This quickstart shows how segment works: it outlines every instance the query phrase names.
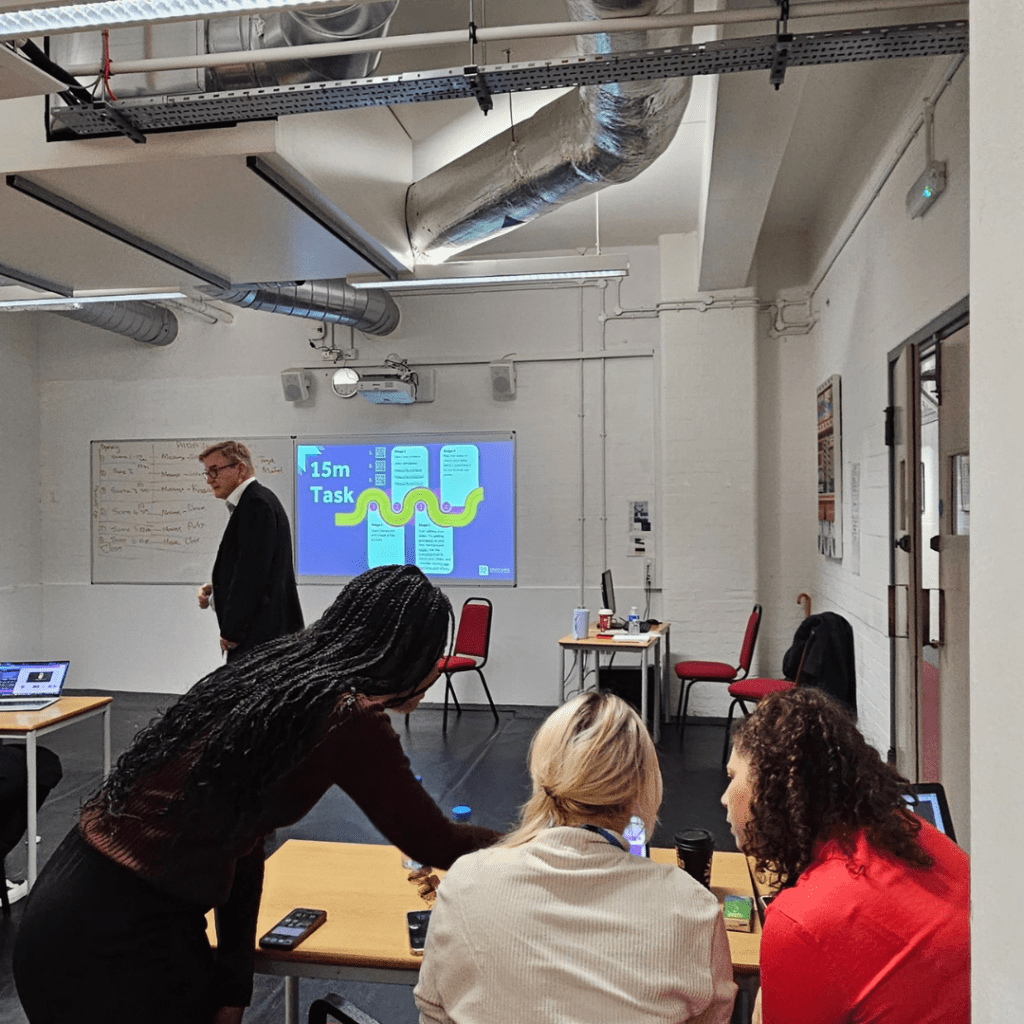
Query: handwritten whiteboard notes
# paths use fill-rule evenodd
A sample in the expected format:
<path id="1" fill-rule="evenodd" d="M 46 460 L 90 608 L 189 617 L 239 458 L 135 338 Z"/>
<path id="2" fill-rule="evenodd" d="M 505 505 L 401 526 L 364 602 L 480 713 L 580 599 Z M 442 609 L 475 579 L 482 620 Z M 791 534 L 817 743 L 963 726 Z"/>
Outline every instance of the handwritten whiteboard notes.
<path id="1" fill-rule="evenodd" d="M 92 582 L 97 583 L 201 583 L 208 580 L 227 517 L 225 503 L 215 498 L 206 484 L 198 454 L 217 439 L 92 441 L 91 451 Z M 293 507 L 292 442 L 290 438 L 242 439 L 252 453 L 257 479 L 276 493 L 291 517 Z"/>

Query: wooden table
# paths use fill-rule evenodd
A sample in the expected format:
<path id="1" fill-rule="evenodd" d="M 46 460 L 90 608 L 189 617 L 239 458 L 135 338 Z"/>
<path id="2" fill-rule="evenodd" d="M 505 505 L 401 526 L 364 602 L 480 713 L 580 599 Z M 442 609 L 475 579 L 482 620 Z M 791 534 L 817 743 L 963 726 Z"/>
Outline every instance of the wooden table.
<path id="1" fill-rule="evenodd" d="M 296 906 L 327 910 L 327 921 L 292 952 L 256 950 L 256 971 L 285 978 L 285 1024 L 299 1024 L 299 981 L 300 977 L 416 985 L 421 958 L 409 954 L 405 912 L 428 908 L 401 865 L 402 853 L 392 846 L 287 840 L 267 861 L 256 940 Z M 721 902 L 726 894 L 752 895 L 753 889 L 745 858 L 741 854 L 715 852 L 712 870 L 712 889 Z M 761 928 L 756 916 L 754 933 L 728 932 L 736 975 L 757 975 Z M 651 849 L 651 858 L 660 863 L 675 863 L 675 850 Z M 211 913 L 209 935 L 215 942 Z"/>
<path id="2" fill-rule="evenodd" d="M 111 697 L 64 697 L 41 711 L 0 712 L 0 739 L 24 740 L 26 745 L 28 836 L 27 888 L 31 889 L 37 875 L 37 854 L 35 838 L 37 831 L 36 789 L 37 783 L 37 738 L 99 714 L 103 716 L 103 777 L 109 774 L 111 761 L 110 716 Z"/>
<path id="3" fill-rule="evenodd" d="M 565 660 L 567 651 L 575 652 L 578 658 L 578 670 L 579 688 L 583 689 L 587 656 L 592 652 L 595 656 L 595 674 L 599 681 L 599 663 L 601 653 L 639 653 L 641 657 L 640 679 L 641 713 L 644 722 L 648 723 L 647 673 L 649 652 L 653 647 L 656 670 L 656 683 L 654 693 L 655 708 L 651 730 L 656 743 L 660 736 L 661 700 L 665 680 L 669 678 L 670 623 L 664 622 L 652 627 L 648 636 L 644 640 L 630 641 L 601 638 L 597 626 L 591 625 L 586 639 L 576 639 L 570 634 L 559 639 L 561 654 L 560 689 L 560 703 L 565 701 Z"/>

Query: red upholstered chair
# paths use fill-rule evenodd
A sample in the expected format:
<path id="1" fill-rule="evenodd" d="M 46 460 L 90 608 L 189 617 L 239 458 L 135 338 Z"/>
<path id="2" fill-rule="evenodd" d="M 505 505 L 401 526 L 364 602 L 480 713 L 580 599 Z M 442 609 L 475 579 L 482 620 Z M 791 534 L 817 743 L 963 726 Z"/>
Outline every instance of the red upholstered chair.
<path id="1" fill-rule="evenodd" d="M 762 609 L 761 604 L 755 604 L 748 620 L 740 654 L 739 665 L 735 666 L 721 662 L 697 661 L 686 661 L 675 664 L 675 671 L 680 680 L 680 694 L 677 706 L 677 719 L 681 741 L 685 726 L 686 711 L 691 687 L 698 682 L 713 682 L 729 684 L 745 678 L 748 674 L 757 638 Z"/>
<path id="2" fill-rule="evenodd" d="M 461 708 L 451 683 L 452 675 L 459 672 L 475 671 L 482 682 L 496 724 L 498 716 L 485 679 L 481 670 L 488 658 L 492 611 L 492 604 L 490 600 L 480 597 L 470 597 L 463 603 L 452 656 L 440 658 L 437 666 L 445 676 L 445 697 L 443 721 L 443 731 L 446 731 L 449 693 L 454 703 L 457 713 L 461 714 Z"/>
<path id="3" fill-rule="evenodd" d="M 747 701 L 757 702 L 772 693 L 788 690 L 800 685 L 800 681 L 806 656 L 816 633 L 812 630 L 806 639 L 800 658 L 795 680 L 764 678 L 746 678 L 730 684 L 728 692 L 734 699 L 730 705 L 723 749 L 723 766 L 727 763 L 730 737 L 735 708 L 739 704 L 745 716 L 750 714 L 746 704 Z"/>

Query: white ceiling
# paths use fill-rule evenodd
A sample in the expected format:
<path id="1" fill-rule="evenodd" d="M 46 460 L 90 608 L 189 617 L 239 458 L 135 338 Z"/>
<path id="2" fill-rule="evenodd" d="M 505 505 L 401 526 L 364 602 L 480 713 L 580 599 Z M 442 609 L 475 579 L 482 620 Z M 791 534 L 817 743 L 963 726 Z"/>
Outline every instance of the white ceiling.
<path id="1" fill-rule="evenodd" d="M 635 181 L 607 189 L 467 252 L 463 256 L 593 251 L 599 238 L 602 251 L 654 243 L 660 234 L 692 232 L 701 226 L 705 169 L 709 176 L 702 287 L 744 286 L 758 243 L 765 235 L 804 236 L 812 250 L 835 229 L 888 137 L 909 108 L 923 99 L 922 86 L 938 58 L 823 66 L 790 72 L 780 92 L 772 89 L 764 72 L 696 79 L 685 119 L 669 149 Z M 244 167 L 244 154 L 269 151 L 267 125 L 151 137 L 146 147 L 115 139 L 40 145 L 42 113 L 26 106 L 39 100 L 0 101 L 0 172 L 20 172 L 233 280 L 282 280 L 341 275 L 352 270 L 334 242 L 276 197 L 269 198 Z M 403 187 L 531 113 L 553 94 L 515 94 L 495 97 L 495 108 L 486 118 L 470 100 L 405 105 L 386 111 L 304 115 L 276 128 L 276 137 L 307 148 L 307 164 L 337 150 L 340 162 L 361 163 L 357 187 L 341 188 L 332 197 L 345 214 L 388 221 L 380 232 L 392 248 L 401 234 Z M 0 186 L 0 264 L 18 266 L 82 289 L 164 287 L 196 283 L 115 242 Z M 403 0 L 391 24 L 390 35 L 466 27 L 467 0 Z M 568 20 L 563 5 L 544 0 L 476 0 L 475 19 L 480 26 Z M 377 74 L 463 66 L 471 61 L 468 42 L 462 46 L 384 53 Z M 573 53 L 573 42 L 564 40 L 510 43 L 513 63 Z M 877 16 L 823 20 L 806 29 L 879 24 Z M 477 64 L 504 62 L 506 44 L 477 46 Z M 943 20 L 950 7 L 888 18 L 889 23 Z M 763 23 L 731 29 L 731 36 L 767 34 L 775 25 Z M 764 6 L 767 0 L 751 0 L 729 6 Z"/>

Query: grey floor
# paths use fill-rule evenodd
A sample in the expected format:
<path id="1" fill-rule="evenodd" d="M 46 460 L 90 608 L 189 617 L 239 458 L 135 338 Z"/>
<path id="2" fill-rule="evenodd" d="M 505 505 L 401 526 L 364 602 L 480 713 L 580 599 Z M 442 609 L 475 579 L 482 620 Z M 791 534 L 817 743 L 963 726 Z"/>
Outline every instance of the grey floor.
<path id="1" fill-rule="evenodd" d="M 415 771 L 423 777 L 425 787 L 444 810 L 462 802 L 473 807 L 473 822 L 499 829 L 507 828 L 528 792 L 525 761 L 529 743 L 547 710 L 521 707 L 500 708 L 497 727 L 489 710 L 467 709 L 460 717 L 450 715 L 447 736 L 441 733 L 441 710 L 423 706 L 410 717 L 408 731 L 400 717 L 396 723 Z M 674 725 L 665 726 L 658 748 L 665 782 L 665 797 L 653 845 L 669 846 L 676 830 L 695 825 L 712 830 L 718 849 L 735 850 L 719 799 L 726 782 L 720 760 L 724 725 L 716 724 L 687 725 L 685 751 L 681 750 Z M 96 718 L 58 731 L 41 741 L 60 756 L 65 776 L 39 813 L 39 864 L 43 864 L 76 821 L 80 805 L 97 789 L 102 777 L 102 743 L 100 719 Z M 374 843 L 384 841 L 356 807 L 338 790 L 328 793 L 302 821 L 277 834 L 277 842 L 292 838 Z M 304 1020 L 310 1001 L 329 990 L 340 993 L 385 1024 L 416 1024 L 418 1018 L 409 988 L 402 986 L 305 981 L 301 982 L 300 1019 Z M 111 745 L 115 759 L 142 727 L 174 699 L 167 694 L 114 693 Z M 25 902 L 14 904 L 10 918 L 0 918 L 0 1020 L 5 1024 L 23 1024 L 27 1020 L 18 1001 L 11 972 L 11 951 Z M 245 1017 L 246 1024 L 282 1024 L 283 993 L 281 980 L 258 976 L 253 1002 Z M 24 845 L 8 857 L 7 872 L 11 878 L 24 878 L 25 852 Z M 76 691 L 77 696 L 98 691 Z"/>

